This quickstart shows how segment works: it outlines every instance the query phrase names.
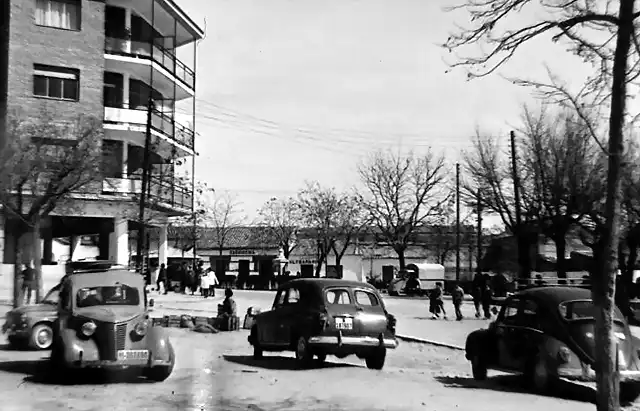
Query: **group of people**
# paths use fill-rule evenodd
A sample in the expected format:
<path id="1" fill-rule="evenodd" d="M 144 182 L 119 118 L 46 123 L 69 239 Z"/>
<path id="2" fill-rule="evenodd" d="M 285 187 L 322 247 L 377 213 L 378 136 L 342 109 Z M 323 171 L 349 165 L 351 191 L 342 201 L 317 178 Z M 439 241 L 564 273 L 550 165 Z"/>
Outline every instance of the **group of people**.
<path id="1" fill-rule="evenodd" d="M 472 285 L 472 294 L 475 310 L 475 317 L 480 318 L 491 319 L 491 307 L 493 302 L 494 292 L 490 275 L 486 274 L 480 274 L 475 276 Z M 435 288 L 429 292 L 429 311 L 432 315 L 432 319 L 439 319 L 441 313 L 444 319 L 447 319 L 447 315 L 443 300 L 444 290 L 442 282 L 437 282 Z M 457 322 L 464 318 L 461 309 L 464 299 L 465 291 L 457 282 L 451 293 L 452 301 Z M 499 294 L 502 294 L 501 289 Z"/>
<path id="2" fill-rule="evenodd" d="M 203 267 L 203 262 L 199 261 L 195 266 L 184 262 L 178 265 L 173 265 L 166 269 L 165 264 L 161 264 L 156 281 L 157 291 L 167 294 L 171 287 L 171 283 L 175 281 L 179 283 L 179 288 L 181 293 L 186 293 L 190 292 L 192 296 L 199 290 L 201 295 L 206 298 L 215 294 L 215 286 L 219 284 L 214 272 L 210 268 L 205 270 Z"/>

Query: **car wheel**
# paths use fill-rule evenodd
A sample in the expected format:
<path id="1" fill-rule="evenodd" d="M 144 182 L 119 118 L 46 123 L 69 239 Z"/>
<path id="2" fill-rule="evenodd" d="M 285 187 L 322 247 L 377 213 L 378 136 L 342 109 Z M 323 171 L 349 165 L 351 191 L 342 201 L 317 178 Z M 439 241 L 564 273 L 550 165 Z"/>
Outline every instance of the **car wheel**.
<path id="1" fill-rule="evenodd" d="M 253 358 L 254 360 L 258 360 L 263 358 L 263 350 L 259 343 L 258 336 L 258 332 L 257 327 L 253 326 L 251 330 L 250 337 L 251 344 L 253 347 Z"/>
<path id="2" fill-rule="evenodd" d="M 383 348 L 376 351 L 365 358 L 365 361 L 367 368 L 377 370 L 382 370 L 384 366 L 386 358 L 386 349 Z"/>
<path id="3" fill-rule="evenodd" d="M 50 349 L 53 341 L 53 331 L 51 326 L 47 324 L 38 324 L 33 327 L 29 340 L 29 346 L 34 349 L 41 350 L 45 350 Z"/>
<path id="4" fill-rule="evenodd" d="M 527 375 L 526 376 L 530 384 L 535 391 L 542 393 L 548 392 L 552 384 L 553 376 L 549 370 L 545 361 L 538 355 L 534 360 L 527 371 Z"/>
<path id="5" fill-rule="evenodd" d="M 473 378 L 478 381 L 484 381 L 487 377 L 488 371 L 487 366 L 485 361 L 480 354 L 473 354 L 471 359 L 472 371 Z"/>
<path id="6" fill-rule="evenodd" d="M 295 352 L 297 360 L 301 366 L 301 367 L 306 368 L 310 366 L 313 359 L 313 354 L 309 346 L 308 339 L 302 336 L 297 339 L 296 348 Z"/>

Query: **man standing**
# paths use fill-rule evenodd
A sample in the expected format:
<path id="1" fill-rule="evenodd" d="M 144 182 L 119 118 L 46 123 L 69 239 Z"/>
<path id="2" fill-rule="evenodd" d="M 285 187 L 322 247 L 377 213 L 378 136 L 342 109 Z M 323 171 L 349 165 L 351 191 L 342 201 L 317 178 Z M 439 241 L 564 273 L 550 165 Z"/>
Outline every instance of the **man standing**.
<path id="1" fill-rule="evenodd" d="M 480 274 L 475 274 L 472 284 L 472 295 L 475 309 L 476 313 L 475 314 L 476 318 L 481 318 L 481 310 L 480 310 L 482 302 L 482 298 L 484 286 L 483 281 L 484 277 Z"/>
<path id="2" fill-rule="evenodd" d="M 464 291 L 460 285 L 457 282 L 452 293 L 452 299 L 455 311 L 457 321 L 461 321 L 463 318 L 461 311 L 461 306 L 463 302 L 464 296 Z"/>
<path id="3" fill-rule="evenodd" d="M 160 267 L 156 284 L 158 292 L 158 293 L 162 292 L 160 288 L 160 284 L 162 284 L 163 292 L 163 294 L 167 295 L 169 285 L 168 284 L 168 280 L 167 271 L 164 263 L 162 263 Z"/>
<path id="4" fill-rule="evenodd" d="M 35 285 L 35 270 L 31 267 L 31 263 L 29 263 L 24 265 L 24 268 L 22 272 L 22 295 L 27 297 L 26 298 L 25 304 L 30 304 L 31 298 L 32 293 Z"/>

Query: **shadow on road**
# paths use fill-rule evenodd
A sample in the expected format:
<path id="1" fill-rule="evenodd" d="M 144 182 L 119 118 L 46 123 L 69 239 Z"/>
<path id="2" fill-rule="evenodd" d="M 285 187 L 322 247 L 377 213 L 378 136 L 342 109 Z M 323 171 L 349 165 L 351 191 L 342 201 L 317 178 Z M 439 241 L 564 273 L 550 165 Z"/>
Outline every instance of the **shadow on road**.
<path id="1" fill-rule="evenodd" d="M 71 374 L 52 369 L 47 356 L 39 360 L 22 360 L 6 361 L 0 362 L 0 372 L 2 372 L 25 375 L 22 382 L 50 385 L 99 385 L 119 383 L 151 383 L 152 381 L 142 378 L 139 373 L 125 372 L 109 372 L 84 370 Z"/>
<path id="2" fill-rule="evenodd" d="M 477 381 L 470 377 L 460 377 L 436 376 L 435 379 L 446 387 L 453 388 L 484 389 L 488 390 L 515 393 L 530 394 L 536 394 L 532 389 L 528 387 L 523 377 L 518 375 L 502 375 L 493 377 L 483 381 Z M 595 403 L 595 390 L 585 386 L 562 380 L 553 385 L 553 391 L 547 395 L 557 398 L 583 402 Z"/>
<path id="3" fill-rule="evenodd" d="M 223 355 L 223 357 L 226 361 L 241 365 L 272 370 L 299 370 L 301 369 L 296 359 L 277 355 L 275 356 L 266 356 L 259 360 L 253 359 L 253 356 L 233 355 Z M 343 363 L 326 362 L 322 363 L 317 362 L 310 368 L 343 368 L 352 367 L 357 368 L 358 366 L 353 364 Z"/>

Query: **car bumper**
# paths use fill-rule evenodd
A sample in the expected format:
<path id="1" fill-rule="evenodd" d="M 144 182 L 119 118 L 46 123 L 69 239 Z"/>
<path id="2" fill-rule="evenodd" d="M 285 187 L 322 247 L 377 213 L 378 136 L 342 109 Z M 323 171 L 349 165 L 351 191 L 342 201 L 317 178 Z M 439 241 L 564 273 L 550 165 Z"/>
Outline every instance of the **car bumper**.
<path id="1" fill-rule="evenodd" d="M 561 369 L 558 373 L 559 377 L 575 381 L 590 382 L 594 382 L 596 376 L 595 372 L 592 368 L 583 367 L 583 369 Z M 640 370 L 619 370 L 619 376 L 620 382 L 640 382 Z"/>
<path id="2" fill-rule="evenodd" d="M 135 368 L 147 368 L 163 366 L 170 366 L 171 362 L 169 361 L 156 359 L 151 361 L 129 361 L 125 362 L 121 361 L 109 361 L 105 360 L 91 361 L 84 361 L 80 360 L 67 364 L 67 368 L 78 369 L 96 369 L 121 370 Z"/>
<path id="3" fill-rule="evenodd" d="M 30 329 L 27 327 L 18 327 L 15 325 L 10 325 L 6 322 L 2 327 L 2 333 L 10 337 L 19 338 L 28 338 L 30 335 Z"/>
<path id="4" fill-rule="evenodd" d="M 340 347 L 344 346 L 349 347 L 382 347 L 390 349 L 394 349 L 398 347 L 399 344 L 397 339 L 393 338 L 379 338 L 364 336 L 355 337 L 347 336 L 342 336 L 341 334 L 337 336 L 316 336 L 309 338 L 309 344 L 313 346 L 335 346 Z"/>

